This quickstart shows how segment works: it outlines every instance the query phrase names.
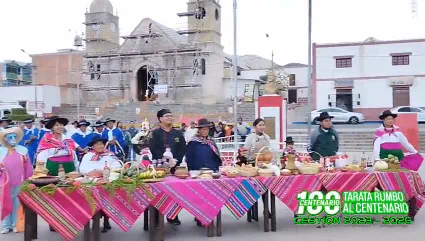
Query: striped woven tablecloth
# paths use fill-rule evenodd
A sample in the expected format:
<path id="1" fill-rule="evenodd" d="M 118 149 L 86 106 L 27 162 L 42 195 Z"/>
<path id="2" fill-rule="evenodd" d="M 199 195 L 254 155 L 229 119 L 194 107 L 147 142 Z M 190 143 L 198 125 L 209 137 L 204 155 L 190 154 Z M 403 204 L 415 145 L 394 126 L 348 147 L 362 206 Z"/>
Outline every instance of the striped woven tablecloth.
<path id="1" fill-rule="evenodd" d="M 338 191 L 349 191 L 372 190 L 379 185 L 385 191 L 402 191 L 414 207 L 413 215 L 422 207 L 425 202 L 424 184 L 417 172 L 381 172 L 379 173 L 330 173 L 311 175 L 284 176 L 265 178 L 261 177 L 249 178 L 223 178 L 211 180 L 182 180 L 171 177 L 162 182 L 146 184 L 131 192 L 116 190 L 112 194 L 106 190 L 98 187 L 77 189 L 69 194 L 59 187 L 53 195 L 46 194 L 38 189 L 21 191 L 20 200 L 39 215 L 60 234 L 67 240 L 73 240 L 97 211 L 101 210 L 115 222 L 124 231 L 128 231 L 149 205 L 155 206 L 161 213 L 170 218 L 174 218 L 183 208 L 194 216 L 204 225 L 210 224 L 216 217 L 224 205 L 238 218 L 243 216 L 267 189 L 275 195 L 294 212 L 298 209 L 297 194 L 303 191 L 310 192 L 323 189 Z"/>
<path id="2" fill-rule="evenodd" d="M 93 216 L 99 209 L 94 199 L 93 198 L 93 203 L 89 203 L 85 195 L 92 195 L 94 194 L 84 193 L 88 190 L 81 189 L 77 189 L 69 194 L 62 189 L 58 188 L 53 195 L 47 194 L 37 189 L 34 190 L 22 191 L 19 196 L 20 200 L 28 207 L 30 208 L 39 215 L 51 226 L 66 240 L 72 240 L 83 230 L 85 225 L 90 221 Z"/>
<path id="3" fill-rule="evenodd" d="M 288 208 L 294 212 L 296 212 L 298 208 L 298 204 L 297 195 L 298 194 L 304 191 L 312 192 L 313 191 L 321 190 L 321 184 L 318 177 L 315 175 L 297 175 L 293 176 L 285 176 L 264 178 L 260 177 L 258 178 L 265 186 L 270 191 L 284 203 Z"/>
<path id="4" fill-rule="evenodd" d="M 183 181 L 176 178 L 168 178 L 163 182 L 151 184 L 155 186 L 164 194 L 154 199 L 151 204 L 159 209 L 159 211 L 168 217 L 170 217 L 169 213 L 171 208 L 174 214 L 179 213 L 175 210 L 181 211 L 174 205 L 176 204 L 190 213 L 200 221 L 204 225 L 209 225 L 215 218 L 225 204 L 234 193 L 236 189 L 240 186 L 243 180 L 238 178 L 236 179 L 227 178 L 207 180 L 185 180 Z"/>
<path id="5" fill-rule="evenodd" d="M 425 203 L 425 196 L 424 183 L 418 172 L 411 171 L 409 172 L 376 172 L 377 179 L 382 190 L 387 191 L 400 191 L 404 193 L 406 200 L 411 202 L 411 211 L 410 215 L 414 217 L 419 210 Z"/>
<path id="6" fill-rule="evenodd" d="M 324 188 L 328 191 L 337 191 L 341 193 L 348 191 L 372 191 L 378 185 L 378 181 L 376 177 L 375 173 L 361 172 L 338 172 L 336 173 L 326 173 L 318 174 L 319 179 Z"/>

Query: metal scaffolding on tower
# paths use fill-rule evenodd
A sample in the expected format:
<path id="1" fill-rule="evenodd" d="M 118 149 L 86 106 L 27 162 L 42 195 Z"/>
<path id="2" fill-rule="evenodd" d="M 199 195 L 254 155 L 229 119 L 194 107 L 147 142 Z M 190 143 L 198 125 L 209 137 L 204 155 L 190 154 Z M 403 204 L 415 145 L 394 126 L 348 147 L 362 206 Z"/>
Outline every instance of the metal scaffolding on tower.
<path id="1" fill-rule="evenodd" d="M 155 101 L 157 95 L 152 94 L 155 85 L 160 84 L 167 85 L 169 90 L 167 98 L 180 103 L 195 103 L 194 96 L 196 92 L 193 89 L 201 86 L 198 76 L 205 72 L 205 61 L 202 57 L 211 53 L 205 49 L 199 39 L 202 27 L 201 20 L 198 26 L 193 26 L 182 29 L 171 29 L 152 20 L 148 26 L 139 26 L 129 35 L 121 37 L 125 42 L 116 49 L 110 51 L 92 52 L 85 51 L 82 72 L 84 77 L 81 87 L 85 94 L 82 100 L 82 105 L 93 107 L 101 107 L 108 104 L 114 99 L 130 99 L 129 94 L 132 83 L 138 84 L 138 73 L 140 69 L 144 68 L 147 80 L 146 89 L 141 90 L 145 96 L 135 100 Z M 85 26 L 94 26 L 95 32 L 94 36 L 85 36 L 86 43 L 106 41 L 108 39 L 102 39 L 100 32 L 106 27 L 105 22 L 99 21 L 84 22 Z M 197 0 L 198 6 L 193 12 L 179 13 L 178 16 L 185 17 L 192 17 L 200 20 L 199 15 L 202 8 Z M 147 64 L 138 69 L 136 62 L 140 62 L 144 59 Z"/>

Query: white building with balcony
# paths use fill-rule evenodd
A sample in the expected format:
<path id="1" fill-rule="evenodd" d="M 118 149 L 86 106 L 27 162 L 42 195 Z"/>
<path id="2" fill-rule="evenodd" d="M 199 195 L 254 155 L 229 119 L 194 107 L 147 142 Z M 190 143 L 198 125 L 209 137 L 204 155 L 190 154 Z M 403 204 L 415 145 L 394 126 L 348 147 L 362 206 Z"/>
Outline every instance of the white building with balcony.
<path id="1" fill-rule="evenodd" d="M 363 42 L 328 44 L 313 44 L 313 100 L 316 108 L 339 107 L 349 110 L 363 113 L 367 120 L 377 120 L 380 112 L 398 106 L 408 106 L 425 107 L 425 39 L 419 39 L 392 41 L 380 41 L 373 38 L 369 38 Z"/>

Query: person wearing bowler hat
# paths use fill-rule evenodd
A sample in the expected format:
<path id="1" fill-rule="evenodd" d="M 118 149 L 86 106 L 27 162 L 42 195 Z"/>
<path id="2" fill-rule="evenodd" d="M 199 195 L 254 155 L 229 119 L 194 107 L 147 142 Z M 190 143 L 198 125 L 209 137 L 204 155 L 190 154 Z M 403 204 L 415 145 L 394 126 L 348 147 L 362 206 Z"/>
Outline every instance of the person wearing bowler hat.
<path id="1" fill-rule="evenodd" d="M 73 134 L 71 138 L 77 143 L 82 150 L 78 150 L 77 154 L 78 154 L 81 158 L 83 154 L 87 153 L 89 149 L 88 145 L 89 141 L 90 143 L 95 135 L 95 134 L 89 131 L 88 128 L 91 124 L 87 121 L 86 120 L 82 120 L 78 123 L 77 127 L 77 131 Z"/>
<path id="2" fill-rule="evenodd" d="M 34 158 L 38 147 L 39 141 L 38 136 L 39 138 L 39 129 L 34 127 L 34 119 L 30 118 L 23 121 L 25 125 L 23 132 L 24 133 L 23 142 L 22 140 L 24 146 L 27 147 L 31 163 L 32 163 L 33 166 L 35 162 Z"/>
<path id="3" fill-rule="evenodd" d="M 48 170 L 50 175 L 54 176 L 58 176 L 58 170 L 60 165 L 62 165 L 66 173 L 77 171 L 79 166 L 78 158 L 76 154 L 77 147 L 79 147 L 77 143 L 68 136 L 63 133 L 66 125 L 69 123 L 68 119 L 57 116 L 51 116 L 46 123 L 46 128 L 50 129 L 52 133 L 46 133 L 43 138 L 40 142 L 38 148 L 36 158 L 36 162 L 43 162 Z"/>
<path id="4" fill-rule="evenodd" d="M 409 152 L 413 154 L 417 154 L 417 150 L 408 142 L 408 140 L 404 134 L 403 134 L 398 126 L 394 125 L 394 120 L 397 116 L 397 114 L 393 114 L 390 110 L 385 110 L 379 117 L 380 120 L 382 120 L 382 125 L 376 129 L 375 135 L 374 146 L 374 153 L 375 159 L 381 159 L 388 158 L 388 155 L 392 155 L 397 157 L 401 161 L 404 157 L 403 151 L 403 147 Z"/>
<path id="5" fill-rule="evenodd" d="M 285 140 L 286 146 L 285 150 L 284 148 L 284 153 L 290 153 L 295 152 L 295 149 L 294 144 L 295 144 L 292 137 L 291 136 L 287 136 L 289 137 L 286 137 L 286 142 Z"/>
<path id="6" fill-rule="evenodd" d="M 6 128 L 12 121 L 12 120 L 7 117 L 2 117 L 0 120 L 0 131 Z"/>
<path id="7" fill-rule="evenodd" d="M 122 131 L 118 128 L 113 125 L 117 122 L 116 121 L 109 118 L 105 120 L 106 127 L 102 134 L 102 138 L 107 139 L 108 143 L 106 144 L 107 148 L 111 151 L 119 158 L 124 161 L 125 159 L 125 154 L 124 150 L 125 144 L 125 139 Z"/>
<path id="8" fill-rule="evenodd" d="M 159 160 L 164 158 L 168 159 L 168 162 L 171 168 L 171 172 L 174 173 L 176 165 L 180 165 L 186 152 L 186 141 L 181 131 L 173 128 L 173 115 L 169 109 L 162 109 L 157 112 L 157 117 L 160 123 L 158 127 L 152 130 L 149 136 L 149 147 L 152 154 L 153 160 Z M 168 218 L 168 222 L 173 225 L 180 225 L 181 223 L 178 216 L 173 220 Z M 166 148 L 170 148 L 173 158 L 164 155 L 166 152 Z"/>
<path id="9" fill-rule="evenodd" d="M 0 147 L 0 209 L 0 218 L 3 222 L 2 225 L 1 234 L 6 234 L 12 231 L 17 233 L 18 210 L 20 203 L 18 197 L 22 183 L 32 176 L 33 170 L 28 154 L 27 148 L 18 144 L 23 137 L 23 132 L 20 127 L 12 126 L 8 126 L 0 132 L 0 143 L 2 147 Z"/>
<path id="10" fill-rule="evenodd" d="M 122 168 L 122 166 L 115 154 L 108 150 L 105 146 L 108 141 L 107 139 L 103 139 L 100 135 L 96 135 L 88 144 L 91 149 L 83 157 L 80 166 L 80 172 L 81 174 L 93 177 L 98 177 L 103 175 L 103 170 L 106 164 L 111 170 L 116 170 Z M 109 218 L 103 213 L 104 221 L 103 228 L 101 232 L 106 233 L 112 228 L 109 222 Z"/>
<path id="11" fill-rule="evenodd" d="M 46 133 L 51 133 L 51 130 L 47 129 L 45 126 L 45 125 L 48 120 L 47 118 L 45 119 L 43 119 L 39 121 L 40 128 L 39 133 L 38 139 L 39 141 L 43 138 Z"/>
<path id="12" fill-rule="evenodd" d="M 338 152 L 339 146 L 339 137 L 337 132 L 332 126 L 332 118 L 335 118 L 327 113 L 329 112 L 322 112 L 319 117 L 320 126 L 311 133 L 307 147 L 307 151 L 312 154 L 311 155 L 314 161 L 320 161 L 320 156 L 325 157 L 334 156 Z"/>
<path id="13" fill-rule="evenodd" d="M 197 134 L 190 140 L 187 146 L 186 153 L 186 160 L 189 170 L 199 170 L 202 168 L 206 168 L 210 169 L 214 171 L 218 171 L 222 163 L 221 155 L 217 146 L 213 139 L 209 136 L 209 132 L 211 124 L 207 119 L 203 118 L 198 120 L 198 124 L 195 126 L 198 130 Z"/>
<path id="14" fill-rule="evenodd" d="M 104 132 L 105 123 L 99 120 L 93 125 L 94 129 L 93 134 L 94 132 L 94 134 L 102 136 L 103 130 Z"/>

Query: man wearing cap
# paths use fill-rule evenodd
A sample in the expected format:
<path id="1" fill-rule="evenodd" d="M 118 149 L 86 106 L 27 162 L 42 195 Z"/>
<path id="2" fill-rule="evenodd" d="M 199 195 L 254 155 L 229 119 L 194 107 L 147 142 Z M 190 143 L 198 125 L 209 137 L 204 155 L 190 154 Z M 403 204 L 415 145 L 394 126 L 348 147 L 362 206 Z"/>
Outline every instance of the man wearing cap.
<path id="1" fill-rule="evenodd" d="M 45 126 L 45 125 L 48 120 L 47 117 L 46 119 L 40 120 L 39 124 L 40 126 L 39 134 L 38 139 L 39 141 L 43 138 L 46 133 L 51 133 L 51 130 L 47 129 Z"/>
<path id="2" fill-rule="evenodd" d="M 28 149 L 18 144 L 23 137 L 23 132 L 21 128 L 17 127 L 9 127 L 11 128 L 3 129 L 0 133 L 0 143 L 3 147 L 0 147 L 0 188 L 0 206 L 1 208 L 0 212 L 1 216 L 0 219 L 4 222 L 1 230 L 1 234 L 6 234 L 12 231 L 17 232 L 16 226 L 18 218 L 18 209 L 20 205 L 18 197 L 22 183 L 30 177 L 32 176 L 33 170 L 31 163 L 28 156 Z"/>
<path id="3" fill-rule="evenodd" d="M 90 142 L 91 142 L 95 134 L 92 133 L 87 129 L 91 124 L 85 120 L 81 120 L 78 125 L 77 127 L 78 127 L 77 131 L 73 134 L 71 138 L 77 143 L 82 150 L 83 152 L 78 151 L 78 153 L 80 156 L 81 158 L 81 155 L 87 153 L 89 149 L 88 144 Z"/>
<path id="4" fill-rule="evenodd" d="M 99 120 L 100 121 L 96 121 L 96 123 L 94 125 L 94 132 L 93 132 L 94 134 L 102 136 L 103 130 L 104 132 L 105 123 Z"/>
<path id="5" fill-rule="evenodd" d="M 174 158 L 177 160 L 177 165 L 179 165 L 182 161 L 186 151 L 186 141 L 181 131 L 176 129 L 172 127 L 173 121 L 173 116 L 170 110 L 166 109 L 163 109 L 157 112 L 157 117 L 160 123 L 160 127 L 152 130 L 150 139 L 149 140 L 149 147 L 152 154 L 154 160 L 158 160 L 163 158 L 166 148 L 170 148 Z M 174 225 L 180 225 L 181 223 L 177 216 L 174 220 L 168 219 L 168 222 Z M 171 168 L 173 165 L 172 160 L 169 160 Z M 172 173 L 176 169 L 172 168 Z"/>
<path id="6" fill-rule="evenodd" d="M 187 128 L 184 135 L 186 142 L 187 143 L 197 134 L 198 130 L 196 127 L 196 123 L 195 121 L 191 121 L 190 125 L 191 126 Z"/>
<path id="7" fill-rule="evenodd" d="M 114 125 L 116 121 L 108 118 L 105 122 L 106 126 L 102 134 L 102 138 L 107 139 L 108 143 L 106 144 L 110 151 L 111 151 L 118 157 L 124 161 L 125 159 L 125 153 L 124 151 L 125 141 L 123 133 L 119 128 L 114 127 Z"/>
<path id="8" fill-rule="evenodd" d="M 334 118 L 327 113 L 329 112 L 322 112 L 319 117 L 320 125 L 317 129 L 312 132 L 307 146 L 307 151 L 312 154 L 312 158 L 316 161 L 320 161 L 320 156 L 325 157 L 334 156 L 338 152 L 339 146 L 339 137 L 337 131 L 332 127 L 332 123 L 331 119 Z"/>
<path id="9" fill-rule="evenodd" d="M 38 147 L 39 139 L 38 140 L 39 133 L 39 129 L 34 127 L 34 120 L 32 119 L 27 119 L 23 122 L 25 125 L 23 132 L 24 134 L 23 138 L 23 142 L 24 146 L 28 149 L 28 153 L 30 158 L 31 163 L 33 166 L 35 162 L 34 158 Z"/>

